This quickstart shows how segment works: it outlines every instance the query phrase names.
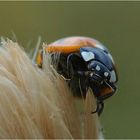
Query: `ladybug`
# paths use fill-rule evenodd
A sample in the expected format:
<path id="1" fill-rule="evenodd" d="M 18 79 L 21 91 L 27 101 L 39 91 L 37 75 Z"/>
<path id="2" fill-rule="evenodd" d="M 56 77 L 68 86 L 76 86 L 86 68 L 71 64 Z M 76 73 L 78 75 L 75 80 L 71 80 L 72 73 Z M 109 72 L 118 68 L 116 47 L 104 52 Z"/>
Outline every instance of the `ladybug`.
<path id="1" fill-rule="evenodd" d="M 76 36 L 78 37 L 68 37 L 60 39 L 50 44 L 45 48 L 47 52 L 51 54 L 51 57 L 53 61 L 57 61 L 57 63 L 55 63 L 55 67 L 58 73 L 64 77 L 64 78 L 67 82 L 74 96 L 82 98 L 85 98 L 88 89 L 91 88 L 97 100 L 97 106 L 98 104 L 96 111 L 92 113 L 98 112 L 99 116 L 100 115 L 103 109 L 104 105 L 103 101 L 111 96 L 116 92 L 117 86 L 118 77 L 115 64 L 112 56 L 109 51 L 103 44 L 96 40 L 92 38 L 86 37 L 82 37 Z M 43 59 L 41 51 L 38 55 L 37 59 L 37 63 L 39 67 L 42 67 L 42 63 Z"/>

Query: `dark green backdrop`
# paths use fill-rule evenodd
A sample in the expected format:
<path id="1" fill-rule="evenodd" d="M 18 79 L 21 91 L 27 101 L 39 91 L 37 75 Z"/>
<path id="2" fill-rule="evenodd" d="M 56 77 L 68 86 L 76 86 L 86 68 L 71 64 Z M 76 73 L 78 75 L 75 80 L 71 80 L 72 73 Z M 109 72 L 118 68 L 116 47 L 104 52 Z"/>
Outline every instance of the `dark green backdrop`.
<path id="1" fill-rule="evenodd" d="M 140 88 L 140 46 L 140 2 L 0 2 L 0 35 L 14 39 L 17 37 L 18 42 L 27 48 L 34 47 L 34 46 L 39 35 L 42 37 L 42 40 L 49 43 L 55 40 L 63 37 L 76 35 L 93 37 L 102 42 L 107 46 L 112 53 L 115 59 L 118 68 L 119 74 L 119 82 L 117 94 L 111 98 L 107 100 L 105 105 L 105 109 L 101 117 L 102 124 L 104 128 L 105 138 L 140 138 Z"/>

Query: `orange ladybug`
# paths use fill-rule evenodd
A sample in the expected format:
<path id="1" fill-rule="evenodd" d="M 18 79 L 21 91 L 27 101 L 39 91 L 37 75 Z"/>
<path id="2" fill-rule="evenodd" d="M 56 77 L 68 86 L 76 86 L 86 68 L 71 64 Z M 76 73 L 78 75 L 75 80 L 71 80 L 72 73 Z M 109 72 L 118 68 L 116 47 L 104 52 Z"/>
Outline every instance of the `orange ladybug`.
<path id="1" fill-rule="evenodd" d="M 109 51 L 103 44 L 96 40 L 92 38 L 86 37 L 81 37 L 77 36 L 79 37 L 68 37 L 60 39 L 50 44 L 45 48 L 47 52 L 51 54 L 52 55 L 52 59 L 56 58 L 56 55 L 58 55 L 57 59 L 58 63 L 56 69 L 59 74 L 63 75 L 63 76 L 67 82 L 71 90 L 72 90 L 73 96 L 80 97 L 86 97 L 86 95 L 88 88 L 91 88 L 98 102 L 99 100 L 100 104 L 102 104 L 100 109 L 100 113 L 103 107 L 103 101 L 114 94 L 117 88 L 116 83 L 117 85 L 118 77 L 115 64 L 115 63 L 112 56 Z M 37 58 L 37 63 L 40 68 L 42 65 L 43 60 L 42 55 L 40 52 Z"/>

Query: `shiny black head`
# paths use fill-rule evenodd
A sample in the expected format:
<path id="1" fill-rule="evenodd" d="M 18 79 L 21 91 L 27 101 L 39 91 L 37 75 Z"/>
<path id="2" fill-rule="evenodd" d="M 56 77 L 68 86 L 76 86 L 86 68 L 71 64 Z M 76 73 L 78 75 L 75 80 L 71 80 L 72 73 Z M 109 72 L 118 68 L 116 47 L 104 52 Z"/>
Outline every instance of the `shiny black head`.
<path id="1" fill-rule="evenodd" d="M 116 89 L 117 75 L 115 65 L 112 57 L 110 53 L 105 48 L 104 50 L 99 48 L 88 47 L 84 47 L 80 49 L 80 53 L 83 60 L 86 64 L 88 73 L 87 76 L 89 80 L 88 82 L 89 86 L 93 91 L 98 100 L 103 100 L 111 96 L 115 93 Z"/>

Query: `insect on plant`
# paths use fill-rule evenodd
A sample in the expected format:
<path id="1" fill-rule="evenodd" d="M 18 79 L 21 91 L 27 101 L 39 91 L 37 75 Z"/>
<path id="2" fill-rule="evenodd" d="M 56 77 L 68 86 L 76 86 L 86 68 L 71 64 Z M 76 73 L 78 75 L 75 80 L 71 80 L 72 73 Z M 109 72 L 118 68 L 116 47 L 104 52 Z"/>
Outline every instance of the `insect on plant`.
<path id="1" fill-rule="evenodd" d="M 66 37 L 68 38 L 63 38 L 52 43 L 46 46 L 45 50 L 51 55 L 52 60 L 57 62 L 54 66 L 58 73 L 63 76 L 71 90 L 74 96 L 82 98 L 86 97 L 87 90 L 90 88 L 92 89 L 93 93 L 97 100 L 97 110 L 91 113 L 95 113 L 98 112 L 99 116 L 103 110 L 104 106 L 104 100 L 108 98 L 114 94 L 116 92 L 117 86 L 118 77 L 114 60 L 108 49 L 102 44 L 98 41 L 92 38 L 86 37 Z M 42 67 L 43 59 L 43 51 L 41 50 L 38 54 L 37 59 L 37 63 L 39 67 Z"/>

